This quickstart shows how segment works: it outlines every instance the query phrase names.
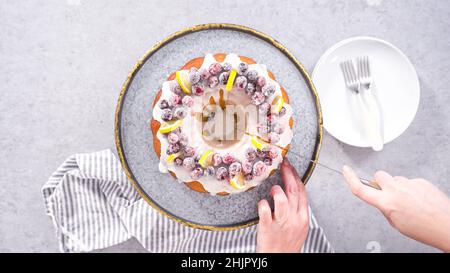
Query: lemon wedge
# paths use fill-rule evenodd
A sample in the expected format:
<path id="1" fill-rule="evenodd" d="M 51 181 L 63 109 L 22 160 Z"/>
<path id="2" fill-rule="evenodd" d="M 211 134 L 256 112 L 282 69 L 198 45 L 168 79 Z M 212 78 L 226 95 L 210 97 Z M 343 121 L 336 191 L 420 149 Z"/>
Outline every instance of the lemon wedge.
<path id="1" fill-rule="evenodd" d="M 234 81 L 235 79 L 237 74 L 236 69 L 235 71 L 234 69 L 230 71 L 230 73 L 226 86 L 226 88 L 225 88 L 228 93 L 232 88 L 234 83 Z"/>
<path id="2" fill-rule="evenodd" d="M 212 150 L 207 150 L 207 151 L 203 153 L 203 154 L 200 158 L 198 162 L 203 168 L 205 168 L 210 164 L 213 152 Z"/>
<path id="3" fill-rule="evenodd" d="M 180 152 L 176 153 L 170 155 L 166 158 L 166 162 L 169 163 L 173 162 L 175 158 L 179 157 L 181 154 Z"/>
<path id="4" fill-rule="evenodd" d="M 244 177 L 242 174 L 239 174 L 230 179 L 229 184 L 230 182 L 230 186 L 234 188 L 240 190 L 245 188 L 245 184 Z"/>
<path id="5" fill-rule="evenodd" d="M 263 142 L 257 139 L 258 138 L 254 136 L 251 138 L 251 142 L 254 147 L 260 150 L 262 150 L 265 146 Z"/>
<path id="6" fill-rule="evenodd" d="M 284 104 L 284 101 L 283 96 L 276 96 L 272 102 L 272 105 L 274 113 L 279 113 L 281 110 Z"/>
<path id="7" fill-rule="evenodd" d="M 176 129 L 182 125 L 183 123 L 183 119 L 181 119 L 174 122 L 170 122 L 164 123 L 162 124 L 159 130 L 159 132 L 163 134 L 166 133 L 170 132 Z"/>
<path id="8" fill-rule="evenodd" d="M 191 92 L 191 85 L 189 81 L 187 73 L 184 72 L 186 71 L 176 71 L 176 79 L 181 88 L 186 94 L 190 94 Z"/>

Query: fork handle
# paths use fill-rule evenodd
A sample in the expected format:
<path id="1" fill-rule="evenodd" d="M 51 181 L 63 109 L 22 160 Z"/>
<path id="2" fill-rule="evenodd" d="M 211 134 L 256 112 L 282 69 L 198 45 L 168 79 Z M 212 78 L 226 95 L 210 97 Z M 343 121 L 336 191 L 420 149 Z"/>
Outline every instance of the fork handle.
<path id="1" fill-rule="evenodd" d="M 365 110 L 366 121 L 366 125 L 371 141 L 372 149 L 375 151 L 380 151 L 383 149 L 384 143 L 382 127 L 381 113 L 380 108 L 373 93 L 373 87 L 369 89 L 362 89 L 360 93 L 361 94 Z"/>

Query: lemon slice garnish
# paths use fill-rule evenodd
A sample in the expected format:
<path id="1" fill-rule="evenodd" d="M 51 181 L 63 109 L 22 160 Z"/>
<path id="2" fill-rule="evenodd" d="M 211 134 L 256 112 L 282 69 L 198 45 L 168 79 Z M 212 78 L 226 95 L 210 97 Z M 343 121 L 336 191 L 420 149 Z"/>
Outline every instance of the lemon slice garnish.
<path id="1" fill-rule="evenodd" d="M 234 83 L 234 81 L 235 79 L 237 74 L 236 69 L 235 71 L 234 69 L 230 71 L 230 73 L 226 86 L 226 88 L 225 88 L 228 93 L 232 88 Z"/>
<path id="2" fill-rule="evenodd" d="M 172 122 L 163 123 L 159 130 L 160 133 L 167 133 L 172 131 L 176 129 L 182 125 L 183 123 L 183 119 Z"/>
<path id="3" fill-rule="evenodd" d="M 239 174 L 231 178 L 229 182 L 231 187 L 234 187 L 232 188 L 236 189 L 240 190 L 245 188 L 245 183 L 244 178 L 242 174 Z"/>
<path id="4" fill-rule="evenodd" d="M 251 138 L 251 142 L 254 147 L 260 150 L 262 150 L 265 146 L 263 142 L 257 139 L 258 138 L 254 136 Z"/>
<path id="5" fill-rule="evenodd" d="M 274 111 L 274 113 L 279 113 L 281 110 L 284 104 L 284 101 L 283 96 L 276 96 L 272 102 L 272 106 Z"/>
<path id="6" fill-rule="evenodd" d="M 211 150 L 207 150 L 200 158 L 198 162 L 203 168 L 206 168 L 209 164 L 211 160 L 211 155 L 212 157 L 213 151 Z"/>
<path id="7" fill-rule="evenodd" d="M 166 162 L 169 163 L 173 162 L 175 158 L 179 157 L 181 154 L 180 152 L 176 153 L 170 155 L 166 158 Z"/>
<path id="8" fill-rule="evenodd" d="M 191 92 L 191 85 L 189 81 L 187 73 L 186 73 L 183 71 L 176 71 L 176 79 L 181 88 L 186 94 L 190 94 Z"/>

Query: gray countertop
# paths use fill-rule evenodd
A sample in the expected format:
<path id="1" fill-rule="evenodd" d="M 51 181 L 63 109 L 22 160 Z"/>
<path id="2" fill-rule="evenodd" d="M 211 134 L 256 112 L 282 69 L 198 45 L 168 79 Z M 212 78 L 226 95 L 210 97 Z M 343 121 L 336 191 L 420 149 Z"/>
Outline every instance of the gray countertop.
<path id="1" fill-rule="evenodd" d="M 325 132 L 320 159 L 322 163 L 339 168 L 344 164 L 354 166 L 362 176 L 370 177 L 375 170 L 384 169 L 397 175 L 428 178 L 449 195 L 450 125 L 450 93 L 447 89 L 450 84 L 450 1 L 363 0 L 277 1 L 222 1 L 212 4 L 207 1 L 109 1 L 64 0 L 60 1 L 0 2 L 0 146 L 2 150 L 0 160 L 0 252 L 46 252 L 59 251 L 51 221 L 46 215 L 40 189 L 50 175 L 67 156 L 79 152 L 88 152 L 108 148 L 114 150 L 114 112 L 118 95 L 125 78 L 137 60 L 156 42 L 176 31 L 192 25 L 211 22 L 235 23 L 249 26 L 272 36 L 283 44 L 311 71 L 321 54 L 336 42 L 352 36 L 365 35 L 382 38 L 399 47 L 415 65 L 421 83 L 421 101 L 415 120 L 404 134 L 389 144 L 379 154 L 367 149 L 351 147 L 339 142 Z M 430 252 L 435 250 L 406 238 L 390 227 L 381 214 L 352 196 L 341 177 L 324 169 L 316 168 L 307 188 L 311 205 L 335 250 L 339 252 L 368 252 L 373 246 L 384 252 Z M 103 251 L 144 251 L 134 240 Z"/>

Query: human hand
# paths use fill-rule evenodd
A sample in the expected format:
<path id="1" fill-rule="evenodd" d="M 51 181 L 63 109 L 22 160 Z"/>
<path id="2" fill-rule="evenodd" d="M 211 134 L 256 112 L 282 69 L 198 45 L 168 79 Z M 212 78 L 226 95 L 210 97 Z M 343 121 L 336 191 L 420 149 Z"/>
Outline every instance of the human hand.
<path id="1" fill-rule="evenodd" d="M 450 252 L 450 199 L 429 181 L 422 179 L 408 179 L 404 177 L 397 176 L 393 177 L 384 171 L 379 171 L 375 173 L 374 180 L 381 187 L 381 191 L 366 186 L 361 183 L 358 177 L 350 167 L 344 165 L 343 172 L 344 176 L 354 195 L 371 205 L 379 209 L 384 215 L 392 226 L 408 237 L 440 249 L 446 252 Z"/>
<path id="2" fill-rule="evenodd" d="M 300 252 L 301 248 L 307 237 L 309 226 L 309 215 L 307 198 L 304 186 L 296 171 L 290 164 L 286 158 L 281 165 L 281 172 L 282 178 L 286 192 L 278 185 L 273 186 L 270 193 L 274 200 L 274 210 L 273 214 L 267 200 L 263 199 L 258 204 L 259 222 L 257 232 L 257 252 Z"/>

